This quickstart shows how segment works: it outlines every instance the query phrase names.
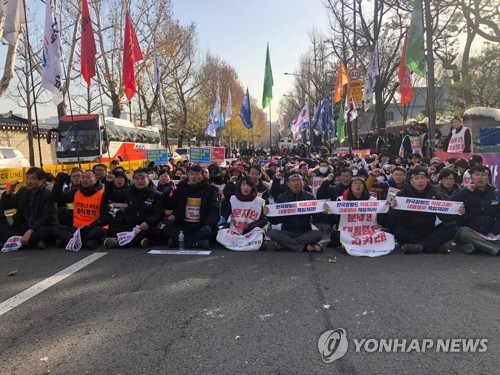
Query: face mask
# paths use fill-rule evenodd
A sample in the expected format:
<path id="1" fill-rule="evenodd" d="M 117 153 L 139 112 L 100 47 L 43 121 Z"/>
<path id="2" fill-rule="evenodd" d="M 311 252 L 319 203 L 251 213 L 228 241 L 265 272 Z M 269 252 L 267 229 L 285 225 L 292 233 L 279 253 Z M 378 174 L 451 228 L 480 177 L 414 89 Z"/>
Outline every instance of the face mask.
<path id="1" fill-rule="evenodd" d="M 155 179 L 155 175 L 153 174 L 148 174 L 148 179 L 151 180 Z"/>
<path id="2" fill-rule="evenodd" d="M 356 176 L 358 174 L 358 170 L 354 169 L 353 171 L 352 169 L 353 175 L 354 176 Z"/>
<path id="3" fill-rule="evenodd" d="M 320 166 L 319 171 L 323 174 L 327 173 L 328 169 L 328 167 L 321 167 Z"/>
<path id="4" fill-rule="evenodd" d="M 386 179 L 382 176 L 377 176 L 376 178 L 377 182 L 384 182 L 385 180 Z"/>

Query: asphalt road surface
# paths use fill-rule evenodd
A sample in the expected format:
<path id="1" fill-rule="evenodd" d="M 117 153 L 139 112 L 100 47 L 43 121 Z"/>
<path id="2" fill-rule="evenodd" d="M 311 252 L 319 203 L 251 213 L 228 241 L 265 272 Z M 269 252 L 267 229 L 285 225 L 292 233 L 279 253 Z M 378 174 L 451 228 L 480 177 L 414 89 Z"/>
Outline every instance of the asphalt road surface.
<path id="1" fill-rule="evenodd" d="M 0 305 L 0 374 L 340 374 L 498 374 L 500 361 L 500 257 L 461 254 L 407 255 L 396 253 L 377 259 L 353 258 L 328 248 L 320 254 L 263 251 L 247 253 L 236 253 L 217 248 L 209 256 L 171 255 L 150 255 L 143 249 L 119 249 L 72 253 L 59 249 L 51 248 L 43 251 L 29 250 L 0 254 L 0 303 L 18 301 L 36 286 L 39 293 L 12 308 Z M 347 332 L 348 352 L 340 359 L 327 363 L 318 349 L 318 340 L 324 331 L 342 328 Z M 464 347 L 450 345 L 448 352 L 437 351 L 437 341 L 456 339 L 483 339 L 483 352 L 464 352 Z M 377 341 L 381 339 L 413 340 L 421 347 L 408 352 L 379 352 Z M 89 263 L 76 272 L 62 271 L 85 259 Z M 355 340 L 371 340 L 357 351 Z M 434 345 L 423 353 L 422 339 Z M 99 258 L 90 262 L 88 256 Z"/>

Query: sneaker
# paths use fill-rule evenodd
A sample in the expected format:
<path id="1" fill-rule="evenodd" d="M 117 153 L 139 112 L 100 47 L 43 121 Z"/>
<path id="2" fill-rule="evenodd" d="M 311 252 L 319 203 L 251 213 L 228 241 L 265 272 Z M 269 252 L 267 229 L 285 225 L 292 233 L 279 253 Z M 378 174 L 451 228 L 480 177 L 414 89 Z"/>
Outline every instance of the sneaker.
<path id="1" fill-rule="evenodd" d="M 404 244 L 401 248 L 402 252 L 405 254 L 413 254 L 422 253 L 424 249 L 422 245 L 418 244 Z"/>
<path id="2" fill-rule="evenodd" d="M 48 246 L 47 242 L 42 240 L 38 242 L 37 247 L 41 249 L 46 249 Z"/>
<path id="3" fill-rule="evenodd" d="M 151 242 L 149 238 L 145 238 L 140 241 L 140 245 L 142 248 L 146 248 L 150 246 L 151 244 Z"/>
<path id="4" fill-rule="evenodd" d="M 90 250 L 96 250 L 100 245 L 98 241 L 94 240 L 90 240 L 86 242 L 85 246 Z"/>
<path id="5" fill-rule="evenodd" d="M 109 249 L 118 247 L 119 245 L 119 243 L 117 239 L 115 238 L 107 238 L 104 242 L 104 246 Z"/>
<path id="6" fill-rule="evenodd" d="M 456 243 L 450 240 L 450 241 L 445 242 L 443 245 L 439 246 L 436 252 L 441 253 L 451 253 L 452 251 L 456 251 L 458 247 Z"/>
<path id="7" fill-rule="evenodd" d="M 467 254 L 471 254 L 475 252 L 476 249 L 474 245 L 470 244 L 460 244 L 459 247 L 460 250 Z"/>

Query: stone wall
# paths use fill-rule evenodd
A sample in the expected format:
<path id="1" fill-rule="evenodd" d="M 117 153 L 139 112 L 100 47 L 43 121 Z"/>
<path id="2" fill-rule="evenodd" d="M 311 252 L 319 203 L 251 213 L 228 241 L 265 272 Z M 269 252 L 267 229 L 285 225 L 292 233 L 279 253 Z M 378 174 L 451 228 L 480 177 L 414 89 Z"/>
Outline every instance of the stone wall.
<path id="1" fill-rule="evenodd" d="M 21 126 L 14 126 L 2 125 L 0 128 L 0 146 L 11 147 L 19 149 L 29 161 L 29 152 L 28 131 L 27 126 L 19 127 Z M 46 143 L 46 132 L 42 132 L 40 139 L 41 152 L 42 156 L 42 161 L 44 165 L 53 165 L 57 164 L 55 152 L 55 137 L 50 145 Z M 33 142 L 35 161 L 35 166 L 40 166 L 38 140 L 36 136 L 36 130 Z"/>

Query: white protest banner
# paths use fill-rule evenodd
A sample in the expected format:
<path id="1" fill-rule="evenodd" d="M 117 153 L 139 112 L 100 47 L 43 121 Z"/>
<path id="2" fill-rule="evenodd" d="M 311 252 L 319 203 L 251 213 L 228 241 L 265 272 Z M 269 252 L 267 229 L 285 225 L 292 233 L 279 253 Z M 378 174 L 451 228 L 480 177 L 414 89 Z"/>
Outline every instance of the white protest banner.
<path id="1" fill-rule="evenodd" d="M 267 215 L 268 217 L 293 215 L 310 214 L 320 213 L 323 212 L 323 204 L 326 200 L 310 200 L 306 201 L 302 201 L 290 202 L 274 204 L 267 205 L 269 212 Z"/>
<path id="2" fill-rule="evenodd" d="M 217 234 L 216 240 L 225 247 L 230 250 L 237 251 L 255 251 L 260 249 L 264 240 L 265 231 L 261 228 L 256 228 L 252 230 L 246 234 L 241 234 L 238 232 L 228 228 L 224 229 L 220 229 Z"/>
<path id="3" fill-rule="evenodd" d="M 371 213 L 375 214 L 380 213 L 384 213 L 388 212 L 389 206 L 385 200 L 363 200 L 359 201 L 327 201 L 329 208 L 329 214 L 356 214 Z"/>
<path id="4" fill-rule="evenodd" d="M 312 182 L 312 186 L 311 187 L 313 195 L 316 196 L 318 190 L 322 184 L 327 178 L 325 177 L 314 177 Z"/>
<path id="5" fill-rule="evenodd" d="M 123 246 L 131 242 L 134 237 L 141 231 L 139 226 L 135 226 L 132 231 L 128 232 L 123 232 L 117 233 L 117 239 L 119 243 L 120 246 Z"/>
<path id="6" fill-rule="evenodd" d="M 435 213 L 449 214 L 454 215 L 459 215 L 459 208 L 464 204 L 460 202 L 437 200 L 433 200 L 416 198 L 404 197 L 396 197 L 397 204 L 395 209 L 401 210 L 422 212 Z"/>
<path id="7" fill-rule="evenodd" d="M 344 213 L 340 215 L 339 227 L 340 233 L 340 241 L 349 255 L 356 256 L 361 256 L 374 257 L 386 255 L 395 249 L 395 243 L 394 236 L 381 230 L 377 222 L 377 216 L 376 212 L 354 212 L 352 213 Z M 387 208 L 385 201 L 379 201 L 372 199 L 368 201 L 341 201 L 336 203 L 350 203 L 355 202 L 359 203 L 363 202 L 368 203 L 378 203 L 382 202 Z M 368 207 L 374 210 L 375 207 Z M 364 208 L 358 206 L 357 209 Z M 384 207 L 382 204 L 380 207 Z"/>
<path id="8" fill-rule="evenodd" d="M 202 250 L 151 250 L 147 253 L 149 254 L 160 255 L 210 255 L 212 251 Z"/>
<path id="9" fill-rule="evenodd" d="M 10 236 L 12 237 L 8 238 L 1 250 L 1 252 L 7 252 L 19 250 L 22 246 L 21 239 L 22 241 L 22 236 Z"/>
<path id="10" fill-rule="evenodd" d="M 74 233 L 73 237 L 69 240 L 66 246 L 66 250 L 75 252 L 79 251 L 82 247 L 82 243 L 80 229 L 82 228 L 78 228 Z"/>
<path id="11" fill-rule="evenodd" d="M 376 257 L 386 255 L 393 251 L 395 247 L 395 243 L 394 236 L 377 228 L 375 229 L 369 225 L 359 225 L 351 227 L 346 227 L 341 231 L 340 240 L 342 244 L 345 248 L 347 253 L 352 256 L 359 256 Z"/>

